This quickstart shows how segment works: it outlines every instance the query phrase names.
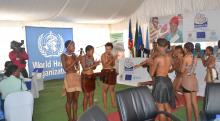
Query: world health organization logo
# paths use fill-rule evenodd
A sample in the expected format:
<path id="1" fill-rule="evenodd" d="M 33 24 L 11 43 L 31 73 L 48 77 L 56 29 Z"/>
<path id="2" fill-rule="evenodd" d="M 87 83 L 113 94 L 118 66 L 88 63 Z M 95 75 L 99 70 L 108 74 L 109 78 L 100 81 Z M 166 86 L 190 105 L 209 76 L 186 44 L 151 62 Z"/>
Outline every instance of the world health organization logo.
<path id="1" fill-rule="evenodd" d="M 38 38 L 38 48 L 41 54 L 45 57 L 56 57 L 60 56 L 60 53 L 61 55 L 64 49 L 64 41 L 63 37 L 59 34 L 56 34 L 51 31 L 50 32 L 45 34 L 46 33 L 41 34 Z"/>

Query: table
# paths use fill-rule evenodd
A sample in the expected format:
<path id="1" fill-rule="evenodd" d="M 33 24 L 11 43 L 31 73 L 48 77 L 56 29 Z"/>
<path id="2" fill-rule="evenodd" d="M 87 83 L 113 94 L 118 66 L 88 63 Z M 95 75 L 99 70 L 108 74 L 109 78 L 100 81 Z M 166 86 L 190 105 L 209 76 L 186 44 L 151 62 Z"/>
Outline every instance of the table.
<path id="1" fill-rule="evenodd" d="M 125 60 L 123 60 L 119 62 L 120 65 L 119 70 L 119 74 L 117 78 L 117 83 L 122 84 L 128 85 L 131 86 L 137 86 L 137 83 L 140 82 L 146 81 L 150 81 L 151 79 L 148 72 L 147 73 L 147 69 L 142 68 L 138 71 L 133 71 L 132 74 L 135 75 L 140 75 L 140 79 L 138 81 L 136 80 L 127 81 L 123 80 L 125 73 L 124 75 L 124 70 Z M 197 64 L 196 70 L 195 71 L 198 82 L 198 85 L 199 89 L 197 93 L 198 96 L 202 96 L 203 97 L 205 92 L 206 82 L 204 80 L 206 73 L 206 67 L 203 66 L 202 61 L 201 59 L 198 59 Z M 137 64 L 142 61 L 144 60 L 140 58 L 134 58 L 133 60 L 132 58 L 133 65 Z M 220 77 L 220 60 L 216 62 L 216 68 L 219 74 L 219 79 Z M 169 74 L 169 76 L 171 79 L 173 81 L 175 77 L 175 72 L 173 72 Z M 218 80 L 216 80 L 215 83 L 220 83 L 220 79 Z M 144 75 L 145 77 L 142 76 Z"/>
<path id="2" fill-rule="evenodd" d="M 32 94 L 34 98 L 39 98 L 39 91 L 43 90 L 44 89 L 43 84 L 43 80 L 35 78 L 36 77 L 31 77 L 33 78 L 24 78 L 25 83 L 28 89 Z"/>
<path id="3" fill-rule="evenodd" d="M 118 73 L 119 73 L 117 77 L 117 82 L 118 84 L 122 84 L 132 86 L 138 86 L 138 83 L 141 82 L 150 81 L 152 80 L 149 73 L 148 74 L 147 68 L 142 68 L 144 67 L 136 68 L 135 70 L 134 65 L 136 65 L 145 60 L 145 58 L 124 58 L 119 61 L 119 69 Z"/>

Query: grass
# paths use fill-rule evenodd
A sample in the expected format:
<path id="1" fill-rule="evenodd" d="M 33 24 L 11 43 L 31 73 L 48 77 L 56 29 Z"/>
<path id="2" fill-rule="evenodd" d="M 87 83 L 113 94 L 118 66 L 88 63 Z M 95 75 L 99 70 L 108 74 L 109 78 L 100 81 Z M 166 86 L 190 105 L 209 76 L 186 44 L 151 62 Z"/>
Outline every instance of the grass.
<path id="1" fill-rule="evenodd" d="M 61 80 L 52 80 L 50 81 L 46 81 L 44 87 L 45 85 L 45 89 L 44 90 L 40 92 L 40 98 L 36 99 L 35 100 L 34 108 L 33 121 L 67 121 L 67 117 L 65 109 L 65 105 L 66 97 L 61 96 L 62 91 L 63 81 Z M 96 83 L 96 88 L 95 95 L 94 100 L 95 98 L 95 103 L 104 110 L 103 108 L 101 90 L 101 84 L 98 80 Z M 186 121 L 185 110 L 185 108 L 179 108 L 174 112 L 174 116 L 175 115 L 183 121 Z M 82 104 L 83 102 L 82 98 L 82 94 L 81 92 L 78 102 L 78 115 L 80 116 L 83 112 Z M 116 112 L 116 109 L 111 108 L 110 98 L 108 98 L 108 112 L 105 113 L 107 114 L 112 112 Z M 116 91 L 121 90 L 128 88 L 129 88 L 129 86 L 121 85 L 117 85 L 116 87 Z M 199 101 L 199 108 L 201 111 L 202 103 L 201 98 Z"/>

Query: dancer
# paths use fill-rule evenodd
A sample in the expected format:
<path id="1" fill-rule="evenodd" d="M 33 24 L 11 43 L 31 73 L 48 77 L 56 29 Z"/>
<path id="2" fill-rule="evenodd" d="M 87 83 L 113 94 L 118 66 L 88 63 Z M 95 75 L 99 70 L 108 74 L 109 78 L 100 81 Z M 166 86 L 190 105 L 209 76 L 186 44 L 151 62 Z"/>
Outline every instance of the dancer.
<path id="1" fill-rule="evenodd" d="M 66 73 L 64 79 L 64 83 L 67 100 L 66 103 L 66 110 L 68 117 L 68 121 L 76 121 L 77 119 L 77 115 L 78 101 L 79 93 L 81 90 L 81 85 L 79 72 L 78 74 L 77 71 L 79 68 L 79 61 L 78 57 L 74 54 L 75 48 L 75 44 L 73 41 L 69 40 L 65 42 L 66 53 L 61 54 L 61 58 L 63 69 L 64 69 Z M 71 107 L 73 108 L 72 110 L 73 112 L 73 116 L 71 113 Z"/>
<path id="2" fill-rule="evenodd" d="M 95 70 L 97 65 L 99 65 L 100 61 L 95 61 L 93 55 L 94 51 L 94 47 L 90 45 L 87 45 L 85 49 L 86 53 L 85 55 L 81 57 L 81 64 L 83 69 L 81 75 L 82 85 L 83 95 L 84 93 L 83 102 L 83 110 L 84 112 L 88 109 L 87 108 L 89 102 L 89 106 L 90 108 L 93 104 L 94 97 L 95 85 L 95 78 L 93 70 Z"/>
<path id="3" fill-rule="evenodd" d="M 113 44 L 111 43 L 106 43 L 105 48 L 105 53 L 103 53 L 101 57 L 101 61 L 103 66 L 103 68 L 101 72 L 102 77 L 101 78 L 102 82 L 103 80 L 102 91 L 102 95 L 104 107 L 104 108 L 107 112 L 107 94 L 108 90 L 110 91 L 111 101 L 112 106 L 115 107 L 116 107 L 115 96 L 115 90 L 116 80 L 117 74 L 115 68 L 114 69 L 116 57 L 112 54 Z"/>
<path id="4" fill-rule="evenodd" d="M 213 73 L 216 73 L 215 65 L 216 61 L 215 56 L 214 58 L 213 47 L 209 46 L 208 46 L 205 51 L 205 54 L 207 59 L 201 58 L 202 60 L 203 65 L 208 68 L 206 70 L 207 72 L 205 77 L 205 81 L 208 83 L 213 83 L 216 78 L 217 75 Z"/>
<path id="5" fill-rule="evenodd" d="M 194 46 L 191 42 L 187 42 L 184 46 L 185 55 L 183 59 L 183 63 L 181 69 L 182 77 L 182 81 L 181 83 L 184 95 L 184 96 L 186 103 L 186 107 L 187 121 L 192 121 L 192 108 L 194 109 L 194 113 L 195 121 L 199 121 L 199 114 L 197 98 L 198 84 L 195 74 L 195 69 L 197 62 L 196 58 L 193 55 Z"/>
<path id="6" fill-rule="evenodd" d="M 172 61 L 171 57 L 164 51 L 167 49 L 167 40 L 165 39 L 157 39 L 159 55 L 154 59 L 154 60 L 153 64 L 150 69 L 150 75 L 151 75 L 155 82 L 153 86 L 153 90 L 152 93 L 158 107 L 159 111 L 166 111 L 170 113 L 171 113 L 171 105 L 174 109 L 175 107 L 175 97 L 172 83 L 169 77 L 168 78 L 168 74 L 170 70 L 172 62 Z M 159 119 L 160 121 L 164 121 L 166 120 L 164 116 L 165 115 L 159 115 Z M 168 120 L 170 120 L 169 118 Z"/>
<path id="7" fill-rule="evenodd" d="M 175 47 L 174 56 L 174 61 L 173 61 L 174 63 L 173 68 L 175 72 L 176 76 L 173 82 L 173 86 L 175 90 L 176 93 L 175 94 L 177 103 L 180 104 L 182 104 L 181 97 L 182 96 L 178 93 L 182 90 L 180 89 L 182 76 L 181 71 L 181 66 L 183 62 L 184 52 L 183 48 L 181 47 L 183 46 L 177 46 Z"/>
<path id="8" fill-rule="evenodd" d="M 146 59 L 142 62 L 134 66 L 134 68 L 145 67 L 147 67 L 149 71 L 150 66 L 152 65 L 154 60 L 159 54 L 157 47 L 157 42 L 153 42 L 153 47 L 151 51 L 150 52 L 150 57 Z"/>

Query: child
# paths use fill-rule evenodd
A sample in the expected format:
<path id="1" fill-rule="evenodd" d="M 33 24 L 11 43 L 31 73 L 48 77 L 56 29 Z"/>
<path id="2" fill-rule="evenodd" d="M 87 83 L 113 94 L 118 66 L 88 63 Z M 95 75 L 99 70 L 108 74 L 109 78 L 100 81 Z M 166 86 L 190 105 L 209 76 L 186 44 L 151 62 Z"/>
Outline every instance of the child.
<path id="1" fill-rule="evenodd" d="M 175 107 L 175 97 L 171 80 L 168 76 L 168 74 L 170 70 L 172 64 L 172 60 L 170 55 L 168 55 L 165 51 L 167 48 L 167 40 L 161 38 L 157 40 L 158 45 L 157 49 L 158 48 L 159 53 L 154 60 L 153 64 L 150 69 L 150 74 L 154 79 L 155 82 L 153 88 L 152 93 L 158 107 L 159 111 L 165 111 L 171 113 L 171 109 L 170 107 L 171 105 L 174 109 Z M 164 115 L 159 115 L 159 120 L 161 121 L 165 121 L 165 119 Z"/>
<path id="2" fill-rule="evenodd" d="M 214 77 L 213 73 L 216 73 L 213 71 L 216 71 L 215 66 L 216 60 L 213 54 L 213 47 L 209 46 L 208 46 L 205 51 L 205 56 L 206 54 L 207 59 L 202 58 L 203 65 L 208 68 L 206 69 L 207 71 L 205 78 L 205 81 L 208 83 L 213 83 L 216 77 Z"/>
<path id="3" fill-rule="evenodd" d="M 83 95 L 84 93 L 83 102 L 83 111 L 85 112 L 87 109 L 88 101 L 89 103 L 90 108 L 93 104 L 94 95 L 95 85 L 95 78 L 93 70 L 95 70 L 97 65 L 99 65 L 100 61 L 94 61 L 93 52 L 94 54 L 94 47 L 90 45 L 88 45 L 85 50 L 86 52 L 87 53 L 83 56 L 82 56 L 80 61 L 83 69 L 81 75 L 82 85 Z"/>
<path id="4" fill-rule="evenodd" d="M 77 113 L 78 101 L 79 93 L 81 90 L 81 85 L 80 76 L 77 72 L 77 71 L 79 67 L 79 60 L 74 53 L 75 49 L 75 44 L 73 41 L 69 40 L 65 42 L 66 52 L 62 54 L 61 53 L 61 58 L 63 69 L 64 69 L 66 73 L 64 79 L 64 83 L 67 99 L 66 106 L 66 110 L 68 117 L 68 121 L 76 121 L 77 119 Z M 71 107 L 73 107 L 73 118 L 71 115 Z"/>
<path id="5" fill-rule="evenodd" d="M 116 57 L 112 54 L 113 44 L 111 43 L 106 43 L 105 48 L 105 53 L 103 53 L 101 57 L 101 61 L 103 66 L 103 68 L 101 72 L 102 77 L 101 79 L 103 82 L 102 91 L 102 95 L 104 107 L 104 108 L 107 112 L 107 94 L 108 90 L 110 91 L 111 101 L 113 107 L 116 107 L 115 96 L 115 89 L 117 73 L 116 74 L 116 69 L 114 68 L 115 64 Z"/>
<path id="6" fill-rule="evenodd" d="M 194 111 L 194 113 L 195 121 L 199 121 L 199 114 L 197 98 L 198 84 L 198 82 L 195 75 L 195 70 L 197 63 L 196 57 L 193 56 L 193 53 L 194 47 L 193 43 L 189 42 L 187 42 L 184 46 L 185 55 L 183 59 L 183 63 L 181 68 L 182 78 L 181 82 L 182 88 L 184 95 L 184 96 L 186 103 L 186 107 L 187 121 L 192 121 L 192 111 Z M 193 108 L 194 110 L 191 109 Z"/>

